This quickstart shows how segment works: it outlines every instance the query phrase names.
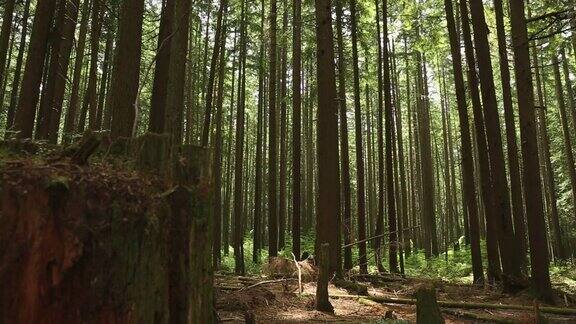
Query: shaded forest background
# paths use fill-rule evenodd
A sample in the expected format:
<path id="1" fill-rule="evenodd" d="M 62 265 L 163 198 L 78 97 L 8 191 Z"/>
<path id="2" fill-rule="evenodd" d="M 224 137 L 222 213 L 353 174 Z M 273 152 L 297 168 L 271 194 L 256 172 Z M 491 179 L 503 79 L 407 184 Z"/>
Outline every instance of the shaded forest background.
<path id="1" fill-rule="evenodd" d="M 329 241 L 332 273 L 387 271 L 458 278 L 470 283 L 499 282 L 510 292 L 530 278 L 539 298 L 551 300 L 550 271 L 562 275 L 562 283 L 576 290 L 574 263 L 576 247 L 576 174 L 573 146 L 576 140 L 576 13 L 573 0 L 494 1 L 466 0 L 315 1 L 177 0 L 0 0 L 0 131 L 5 138 L 31 139 L 53 144 L 71 144 L 86 131 L 103 131 L 112 139 L 136 137 L 148 132 L 169 134 L 173 148 L 185 143 L 213 149 L 213 264 L 240 274 L 260 271 L 259 265 L 269 257 L 316 252 L 320 243 Z"/>

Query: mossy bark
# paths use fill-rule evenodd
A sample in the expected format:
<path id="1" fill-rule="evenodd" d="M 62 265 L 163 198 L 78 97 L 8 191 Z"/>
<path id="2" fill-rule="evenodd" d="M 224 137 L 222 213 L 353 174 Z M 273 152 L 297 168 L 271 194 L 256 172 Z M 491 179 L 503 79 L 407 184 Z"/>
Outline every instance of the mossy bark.
<path id="1" fill-rule="evenodd" d="M 417 310 L 417 323 L 436 324 L 443 324 L 444 320 L 441 314 L 440 309 L 437 302 L 436 296 L 436 292 L 434 287 L 430 285 L 424 285 L 418 289 L 416 293 L 417 303 L 416 302 Z"/>

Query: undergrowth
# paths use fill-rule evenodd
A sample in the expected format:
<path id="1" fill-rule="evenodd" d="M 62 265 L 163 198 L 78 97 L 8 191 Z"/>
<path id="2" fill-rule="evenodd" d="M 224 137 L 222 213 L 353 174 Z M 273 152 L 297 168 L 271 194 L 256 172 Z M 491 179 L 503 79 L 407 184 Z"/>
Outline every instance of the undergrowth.
<path id="1" fill-rule="evenodd" d="M 464 245 L 458 250 L 449 249 L 447 255 L 444 251 L 437 257 L 426 260 L 424 252 L 420 250 L 404 258 L 404 268 L 406 276 L 430 279 L 438 279 L 454 283 L 471 284 L 473 279 L 470 247 Z M 564 291 L 576 294 L 576 266 L 572 260 L 568 262 L 555 262 L 550 265 L 551 278 L 554 285 Z M 245 270 L 248 274 L 257 275 L 262 274 L 262 265 L 268 257 L 267 247 L 260 251 L 260 263 L 253 263 L 253 242 L 251 236 L 245 236 L 244 241 Z M 226 272 L 234 272 L 234 253 L 233 248 L 229 246 L 229 253 L 222 256 L 221 271 Z M 313 233 L 302 235 L 301 251 L 313 254 L 314 248 L 314 237 Z M 280 250 L 278 255 L 292 259 L 292 251 L 291 240 L 287 238 L 284 249 Z M 370 273 L 375 273 L 377 270 L 375 262 L 373 249 L 369 245 L 368 260 Z M 358 248 L 352 247 L 352 257 L 355 267 L 351 270 L 356 273 L 360 270 L 357 264 L 358 256 Z M 484 270 L 487 266 L 485 244 L 481 244 Z M 384 266 L 387 267 L 387 254 L 384 258 Z"/>

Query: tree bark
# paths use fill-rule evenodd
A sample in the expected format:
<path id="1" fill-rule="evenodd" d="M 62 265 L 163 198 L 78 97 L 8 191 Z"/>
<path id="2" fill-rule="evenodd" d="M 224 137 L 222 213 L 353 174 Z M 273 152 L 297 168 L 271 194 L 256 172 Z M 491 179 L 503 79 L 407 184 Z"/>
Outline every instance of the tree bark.
<path id="1" fill-rule="evenodd" d="M 493 219 L 495 206 L 493 202 L 491 190 L 491 177 L 488 159 L 486 136 L 483 119 L 483 115 L 478 86 L 478 80 L 476 74 L 476 61 L 472 43 L 467 4 L 465 0 L 460 0 L 460 9 L 462 22 L 462 26 L 468 70 L 467 74 L 472 104 L 474 120 L 474 130 L 477 155 L 478 175 L 481 191 L 479 194 L 482 200 L 483 204 L 478 204 L 481 209 L 485 211 L 479 215 L 485 215 L 486 221 L 486 226 L 488 227 L 486 240 L 488 261 L 487 277 L 489 282 L 493 282 L 500 279 L 501 273 L 500 259 L 498 249 L 498 240 L 493 236 L 497 234 Z M 473 230 L 471 226 L 471 235 Z"/>
<path id="2" fill-rule="evenodd" d="M 30 4 L 31 0 L 26 0 L 24 7 L 24 11 L 22 21 L 22 29 L 20 35 L 19 48 L 12 85 L 11 89 L 11 95 L 10 102 L 7 113 L 6 128 L 8 130 L 12 128 L 15 114 L 19 91 L 23 60 L 24 55 L 26 46 L 26 39 L 28 27 Z"/>
<path id="3" fill-rule="evenodd" d="M 96 0 L 84 0 L 81 13 L 82 13 L 82 18 L 80 24 L 78 39 L 76 43 L 75 54 L 74 72 L 73 73 L 71 93 L 69 101 L 68 109 L 66 114 L 63 133 L 64 133 L 64 142 L 69 142 L 76 130 L 76 125 L 77 113 L 79 101 L 80 83 L 82 76 L 82 71 L 88 26 L 88 24 L 90 13 L 90 3 Z"/>
<path id="4" fill-rule="evenodd" d="M 389 270 L 393 273 L 399 273 L 397 256 L 398 246 L 397 213 L 395 198 L 393 159 L 393 151 L 394 147 L 393 140 L 393 112 L 390 76 L 390 63 L 388 47 L 388 0 L 383 0 L 383 35 L 384 39 L 383 46 L 383 54 L 382 58 L 383 64 L 383 78 L 385 110 L 385 126 L 386 132 L 385 136 L 386 148 L 386 159 L 387 205 L 389 236 Z"/>
<path id="5" fill-rule="evenodd" d="M 538 297 L 543 301 L 552 302 L 552 291 L 549 272 L 549 262 L 545 229 L 545 221 L 543 212 L 542 191 L 540 180 L 540 174 L 535 121 L 533 87 L 529 53 L 529 46 L 525 15 L 524 0 L 510 0 L 511 21 L 515 68 L 515 74 L 517 82 L 517 92 L 519 109 L 521 137 L 523 160 L 523 168 L 528 176 L 523 179 L 529 237 L 532 283 Z"/>
<path id="6" fill-rule="evenodd" d="M 279 118 L 280 126 L 279 142 L 280 149 L 279 194 L 278 216 L 279 222 L 279 226 L 278 230 L 279 234 L 278 241 L 278 249 L 283 250 L 285 246 L 285 236 L 287 219 L 287 201 L 286 197 L 287 179 L 287 147 L 286 143 L 287 129 L 287 71 L 287 43 L 286 38 L 288 18 L 287 17 L 287 1 L 283 0 L 283 4 L 282 33 L 280 55 L 281 64 L 280 75 L 280 114 Z"/>
<path id="7" fill-rule="evenodd" d="M 516 130 L 510 83 L 510 75 L 504 19 L 503 7 L 502 0 L 494 0 L 494 7 L 496 20 L 500 70 L 500 75 L 502 86 L 502 94 L 504 110 L 507 149 L 508 167 L 510 175 L 511 209 L 514 227 L 514 233 L 518 246 L 519 252 L 518 259 L 520 263 L 521 270 L 524 271 L 527 266 L 527 241 L 521 180 L 518 152 L 518 146 L 516 140 Z"/>
<path id="8" fill-rule="evenodd" d="M 330 0 L 315 0 L 316 32 L 317 50 L 316 48 L 317 68 L 318 117 L 317 128 L 318 187 L 318 202 L 316 218 L 316 236 L 315 249 L 317 255 L 321 250 L 321 245 L 326 243 L 330 244 L 328 277 L 340 271 L 340 253 L 341 249 L 339 239 L 338 220 L 340 216 L 340 192 L 338 146 L 338 120 L 337 109 L 338 105 L 335 76 L 333 34 L 331 13 L 332 5 Z"/>
<path id="9" fill-rule="evenodd" d="M 10 38 L 12 31 L 12 24 L 15 6 L 15 0 L 8 0 L 4 3 L 4 7 L 2 20 L 2 24 L 0 32 L 0 89 L 4 88 L 2 84 L 5 77 L 5 70 L 7 58 L 6 56 L 10 54 L 8 50 Z"/>
<path id="10" fill-rule="evenodd" d="M 174 16 L 175 18 L 174 5 L 177 0 L 165 0 L 161 13 L 157 48 L 155 62 L 154 78 L 153 82 L 150 113 L 150 118 L 148 130 L 155 133 L 163 133 L 165 130 L 165 123 L 166 111 L 165 111 L 167 91 L 169 70 L 171 55 L 171 45 L 174 34 L 173 32 Z"/>
<path id="11" fill-rule="evenodd" d="M 488 32 L 484 12 L 484 7 L 481 0 L 469 0 L 470 4 L 472 23 L 474 30 L 474 40 L 477 57 L 483 107 L 485 128 L 488 147 L 489 162 L 491 175 L 491 188 L 495 207 L 493 216 L 497 233 L 503 273 L 503 281 L 505 290 L 511 291 L 512 287 L 521 277 L 520 254 L 512 222 L 509 194 L 505 166 L 497 101 L 494 84 L 494 78 L 490 56 L 490 49 L 488 39 Z"/>
<path id="12" fill-rule="evenodd" d="M 245 271 L 244 264 L 243 237 L 243 195 L 242 191 L 243 185 L 243 179 L 244 143 L 245 137 L 244 133 L 245 113 L 245 87 L 246 79 L 245 75 L 246 53 L 246 26 L 245 0 L 241 1 L 241 18 L 240 41 L 241 47 L 239 61 L 239 70 L 237 112 L 236 118 L 235 151 L 234 201 L 233 217 L 234 221 L 234 241 L 235 273 L 239 275 L 243 275 Z"/>
<path id="13" fill-rule="evenodd" d="M 222 31 L 221 32 L 222 27 L 223 13 L 227 11 L 228 1 L 226 0 L 220 0 L 219 9 L 217 15 L 217 21 L 214 42 L 214 48 L 212 54 L 206 96 L 206 103 L 204 119 L 204 124 L 201 142 L 201 146 L 207 146 L 210 132 L 210 123 L 212 111 L 213 92 L 214 82 L 216 71 L 216 65 L 219 55 Z"/>
<path id="14" fill-rule="evenodd" d="M 473 158 L 467 105 L 462 65 L 462 60 L 458 35 L 454 18 L 452 0 L 445 0 L 444 3 L 446 13 L 450 42 L 455 86 L 460 128 L 463 189 L 466 209 L 468 213 L 463 216 L 468 217 L 469 221 L 472 259 L 472 264 L 474 283 L 482 285 L 484 281 L 480 244 L 479 226 L 474 178 Z"/>
<path id="15" fill-rule="evenodd" d="M 293 111 L 292 122 L 292 198 L 292 250 L 298 258 L 301 254 L 300 240 L 301 220 L 301 204 L 302 200 L 301 195 L 301 133 L 302 129 L 301 124 L 301 106 L 302 100 L 301 95 L 302 77 L 301 79 L 302 57 L 302 41 L 301 0 L 293 0 L 292 4 L 293 10 L 293 21 L 292 25 L 293 29 L 292 64 L 293 69 L 292 74 L 293 81 L 292 88 L 292 107 Z M 259 127 L 258 131 L 262 131 Z M 257 146 L 257 150 L 261 145 Z M 259 115 L 259 122 L 261 120 Z"/>
<path id="16" fill-rule="evenodd" d="M 378 189 L 379 193 L 378 198 L 378 209 L 376 223 L 376 236 L 380 236 L 384 230 L 384 147 L 383 124 L 384 117 L 383 88 L 382 44 L 380 36 L 380 17 L 379 10 L 380 6 L 379 1 L 375 0 L 375 4 L 377 9 L 375 13 L 375 21 L 377 25 L 378 60 L 378 98 L 377 129 L 378 163 Z M 376 264 L 379 272 L 384 272 L 384 268 L 382 264 L 381 238 L 377 238 L 374 243 Z"/>
<path id="17" fill-rule="evenodd" d="M 32 138 L 33 132 L 34 122 L 36 115 L 36 106 L 38 102 L 40 86 L 45 65 L 46 58 L 52 19 L 54 15 L 56 4 L 54 0 L 39 0 L 36 5 L 36 9 L 27 58 L 21 88 L 21 90 L 14 122 L 14 130 L 17 132 L 16 137 L 22 139 Z"/>

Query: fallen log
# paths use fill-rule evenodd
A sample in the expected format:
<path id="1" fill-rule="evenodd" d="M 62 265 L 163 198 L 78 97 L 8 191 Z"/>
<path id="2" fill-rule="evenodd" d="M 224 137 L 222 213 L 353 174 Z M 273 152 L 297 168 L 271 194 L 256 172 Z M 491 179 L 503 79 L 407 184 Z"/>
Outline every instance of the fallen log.
<path id="1" fill-rule="evenodd" d="M 463 311 L 461 310 L 445 309 L 440 310 L 444 313 L 455 316 L 461 318 L 466 318 L 468 319 L 484 321 L 492 323 L 503 324 L 509 324 L 516 323 L 516 321 L 495 316 L 491 315 L 487 315 Z"/>
<path id="2" fill-rule="evenodd" d="M 438 305 L 444 308 L 478 309 L 504 309 L 511 310 L 534 311 L 534 306 L 508 304 L 479 303 L 450 301 L 438 301 Z M 357 299 L 362 298 L 385 304 L 393 304 L 416 305 L 416 300 L 409 298 L 401 298 L 378 296 L 365 296 L 357 295 L 335 294 L 331 294 L 330 298 L 338 298 Z M 576 309 L 572 308 L 566 308 L 547 306 L 540 306 L 539 310 L 544 313 L 560 315 L 576 315 Z"/>

